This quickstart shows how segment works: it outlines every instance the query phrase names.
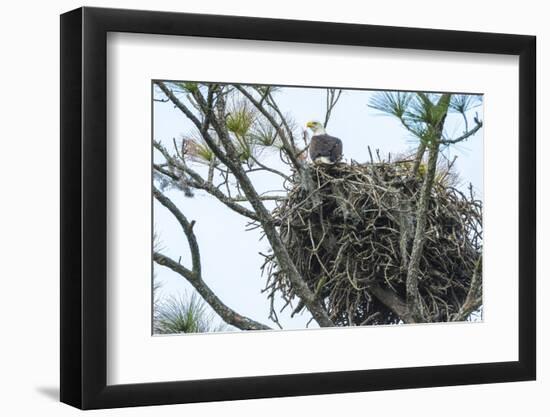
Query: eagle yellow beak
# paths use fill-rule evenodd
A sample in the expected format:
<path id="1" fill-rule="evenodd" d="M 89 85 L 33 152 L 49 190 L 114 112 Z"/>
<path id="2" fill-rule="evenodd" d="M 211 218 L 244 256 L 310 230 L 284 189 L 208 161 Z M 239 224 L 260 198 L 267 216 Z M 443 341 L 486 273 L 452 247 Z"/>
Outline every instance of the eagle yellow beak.
<path id="1" fill-rule="evenodd" d="M 313 128 L 315 124 L 314 123 L 313 121 L 309 121 L 308 123 L 307 121 L 306 127 L 309 128 Z"/>

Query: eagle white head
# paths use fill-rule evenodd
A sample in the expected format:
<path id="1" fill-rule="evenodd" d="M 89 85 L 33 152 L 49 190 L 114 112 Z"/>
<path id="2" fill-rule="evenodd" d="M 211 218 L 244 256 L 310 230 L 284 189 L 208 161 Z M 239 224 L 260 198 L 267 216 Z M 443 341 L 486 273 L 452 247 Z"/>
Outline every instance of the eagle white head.
<path id="1" fill-rule="evenodd" d="M 317 121 L 311 121 L 307 122 L 306 127 L 312 130 L 314 136 L 315 135 L 321 135 L 326 134 L 326 131 L 322 123 L 321 123 Z"/>

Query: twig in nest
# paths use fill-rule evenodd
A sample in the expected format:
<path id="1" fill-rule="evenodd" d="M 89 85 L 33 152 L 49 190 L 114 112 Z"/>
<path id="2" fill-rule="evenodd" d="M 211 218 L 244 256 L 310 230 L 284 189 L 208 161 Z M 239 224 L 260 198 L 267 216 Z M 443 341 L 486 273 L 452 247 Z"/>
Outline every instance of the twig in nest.
<path id="1" fill-rule="evenodd" d="M 396 313 L 403 306 L 392 306 L 390 300 L 406 300 L 405 282 L 408 258 L 407 253 L 412 246 L 413 235 L 410 231 L 415 222 L 415 203 L 423 178 L 412 173 L 412 164 L 406 161 L 382 161 L 377 151 L 378 162 L 366 164 L 340 164 L 329 167 L 310 166 L 309 173 L 314 190 L 304 190 L 303 182 L 295 175 L 287 185 L 288 194 L 286 199 L 278 202 L 273 214 L 278 223 L 281 236 L 299 271 L 310 288 L 325 305 L 332 320 L 339 326 L 401 323 L 404 319 Z M 454 320 L 459 317 L 475 277 L 475 286 L 481 285 L 481 273 L 473 274 L 482 252 L 482 204 L 471 192 L 466 195 L 448 183 L 448 175 L 440 175 L 432 191 L 426 231 L 426 241 L 420 265 L 421 277 L 419 288 L 425 313 L 425 321 L 433 322 Z M 275 256 L 267 255 L 263 269 L 267 276 L 266 290 L 280 293 L 288 305 L 296 296 L 289 280 L 279 268 Z M 385 291 L 384 303 L 371 292 L 370 288 L 377 288 L 377 295 Z M 299 303 L 293 314 L 297 313 L 303 306 Z M 314 204 L 312 195 L 316 195 L 318 203 Z"/>

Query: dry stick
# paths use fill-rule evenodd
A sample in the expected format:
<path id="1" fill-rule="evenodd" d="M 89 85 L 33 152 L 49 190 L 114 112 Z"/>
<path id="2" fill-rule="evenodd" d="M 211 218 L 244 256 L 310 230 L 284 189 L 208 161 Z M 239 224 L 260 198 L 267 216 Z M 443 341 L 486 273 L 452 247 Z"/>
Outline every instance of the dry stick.
<path id="1" fill-rule="evenodd" d="M 371 164 L 374 164 L 374 161 L 372 153 L 370 146 L 367 146 L 370 158 Z"/>
<path id="2" fill-rule="evenodd" d="M 304 302 L 314 318 L 321 327 L 332 327 L 333 323 L 321 303 L 315 297 L 296 268 L 276 228 L 276 224 L 268 211 L 261 201 L 250 180 L 239 163 L 235 162 L 235 150 L 225 130 L 215 117 L 212 117 L 212 109 L 208 107 L 213 95 L 209 92 L 209 101 L 204 101 L 200 95 L 194 96 L 205 115 L 205 124 L 211 123 L 226 151 L 225 153 L 219 148 L 203 124 L 199 120 L 172 92 L 163 82 L 155 82 L 159 87 L 178 109 L 182 111 L 199 129 L 205 141 L 215 154 L 231 171 L 239 183 L 245 195 L 254 209 L 258 217 L 267 238 L 274 252 L 281 263 L 281 267 L 287 272 L 296 293 Z"/>
<path id="3" fill-rule="evenodd" d="M 483 125 L 482 121 L 480 121 L 477 117 L 475 118 L 476 126 L 459 137 L 454 139 L 449 139 L 441 140 L 441 144 L 445 145 L 454 144 L 465 140 L 476 133 Z"/>

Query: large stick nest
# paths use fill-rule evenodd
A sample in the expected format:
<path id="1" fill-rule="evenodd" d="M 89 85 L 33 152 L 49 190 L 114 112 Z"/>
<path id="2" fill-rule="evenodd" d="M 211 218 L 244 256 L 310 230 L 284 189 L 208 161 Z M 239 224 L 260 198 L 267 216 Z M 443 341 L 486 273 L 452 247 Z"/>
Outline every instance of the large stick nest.
<path id="1" fill-rule="evenodd" d="M 332 166 L 310 166 L 306 179 L 295 174 L 286 200 L 280 202 L 273 213 L 280 226 L 280 234 L 294 263 L 309 287 L 324 304 L 336 326 L 398 323 L 402 319 L 375 297 L 369 289 L 377 286 L 393 291 L 401 300 L 406 301 L 405 284 L 410 254 L 415 234 L 417 201 L 424 178 L 422 173 L 413 175 L 411 171 L 412 163 L 396 161 L 365 164 L 339 164 Z M 448 172 L 439 171 L 430 198 L 424 248 L 420 264 L 421 277 L 419 287 L 425 314 L 425 322 L 450 321 L 463 305 L 469 290 L 474 271 L 479 265 L 482 248 L 482 203 L 474 198 L 472 190 L 466 195 L 451 185 Z M 294 314 L 303 309 L 284 270 L 273 255 L 268 255 L 263 268 L 268 277 L 266 290 L 271 298 L 279 291 Z M 272 309 L 272 317 L 276 317 L 276 312 Z"/>

